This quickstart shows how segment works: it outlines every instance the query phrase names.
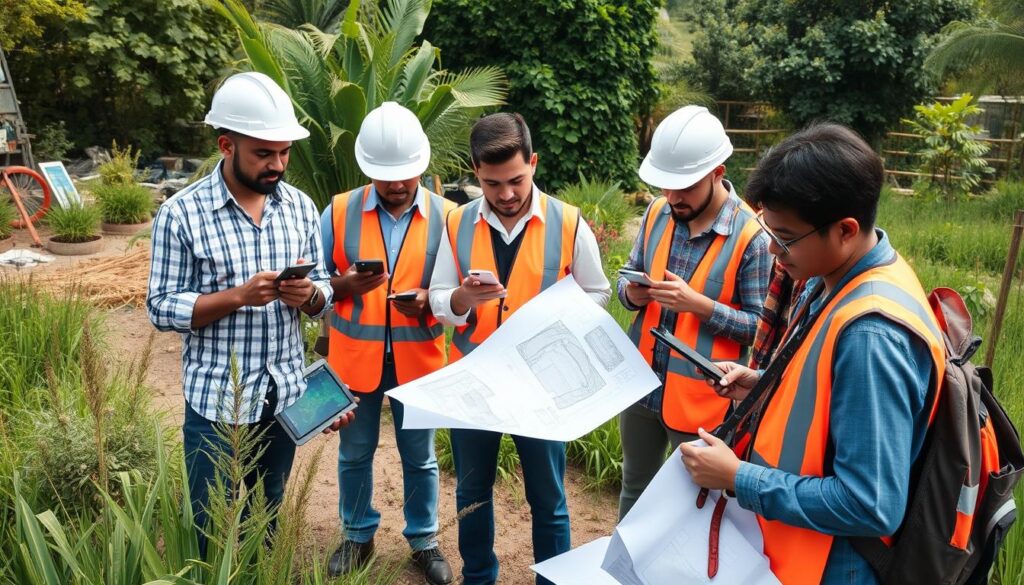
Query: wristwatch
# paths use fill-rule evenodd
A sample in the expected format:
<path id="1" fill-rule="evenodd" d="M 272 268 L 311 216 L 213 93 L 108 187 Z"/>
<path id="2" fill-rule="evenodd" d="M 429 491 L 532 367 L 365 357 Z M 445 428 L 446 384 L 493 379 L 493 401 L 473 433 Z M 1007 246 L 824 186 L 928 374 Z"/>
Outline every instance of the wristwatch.
<path id="1" fill-rule="evenodd" d="M 313 292 L 311 296 L 304 305 L 305 306 L 313 307 L 318 303 L 320 296 L 320 292 L 318 288 L 314 286 Z"/>

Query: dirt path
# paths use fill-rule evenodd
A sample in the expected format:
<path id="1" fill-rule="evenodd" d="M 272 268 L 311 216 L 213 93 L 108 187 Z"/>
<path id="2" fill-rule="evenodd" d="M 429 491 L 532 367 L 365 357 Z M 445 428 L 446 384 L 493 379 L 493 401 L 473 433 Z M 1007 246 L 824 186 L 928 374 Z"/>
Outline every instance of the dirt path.
<path id="1" fill-rule="evenodd" d="M 408 549 L 402 534 L 404 520 L 401 511 L 403 496 L 401 469 L 390 414 L 386 410 L 374 467 L 374 502 L 382 514 L 382 522 L 375 539 L 384 571 L 390 573 L 406 562 Z M 496 549 L 501 565 L 500 583 L 527 585 L 534 583 L 534 575 L 528 568 L 533 563 L 529 509 L 521 484 L 499 482 L 495 489 Z M 312 504 L 307 514 L 308 535 L 306 543 L 311 549 L 330 552 L 340 539 L 337 506 L 339 496 L 336 470 L 337 434 L 318 438 L 298 449 L 295 470 L 309 463 L 320 445 L 325 447 L 314 478 Z M 181 388 L 180 356 L 181 344 L 179 334 L 157 332 L 152 360 L 147 376 L 155 408 L 166 413 L 168 425 L 180 429 L 184 405 Z M 616 495 L 607 492 L 596 493 L 583 489 L 584 482 L 578 470 L 570 468 L 566 482 L 572 527 L 572 541 L 577 546 L 608 534 L 613 528 L 617 512 Z M 143 308 L 124 307 L 105 311 L 110 353 L 119 358 L 132 356 L 141 350 L 153 329 Z M 455 524 L 455 481 L 451 474 L 442 472 L 440 485 L 439 536 L 441 547 L 458 576 L 462 568 L 457 549 L 457 528 Z M 55 271 L 74 271 L 75 263 L 92 258 L 116 256 L 124 253 L 128 237 L 106 236 L 107 245 L 101 253 L 86 257 L 57 257 L 52 264 L 21 271 L 0 266 L 0 276 L 37 274 Z M 407 564 L 399 583 L 422 583 L 421 579 Z M 15 235 L 18 248 L 28 248 L 28 236 L 19 230 Z"/>

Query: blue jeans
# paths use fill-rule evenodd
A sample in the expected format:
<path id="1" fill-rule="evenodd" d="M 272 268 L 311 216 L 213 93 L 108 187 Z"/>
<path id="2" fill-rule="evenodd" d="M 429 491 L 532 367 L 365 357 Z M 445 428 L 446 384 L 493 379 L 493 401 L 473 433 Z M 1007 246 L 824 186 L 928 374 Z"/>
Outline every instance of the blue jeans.
<path id="1" fill-rule="evenodd" d="M 358 543 L 365 543 L 372 539 L 379 525 L 381 515 L 373 506 L 373 460 L 379 439 L 381 409 L 385 391 L 397 386 L 393 365 L 385 368 L 380 386 L 373 393 L 359 393 L 360 402 L 353 422 L 339 431 L 338 475 L 340 496 L 339 513 L 345 538 Z M 436 533 L 438 529 L 437 508 L 439 486 L 438 467 L 434 446 L 434 429 L 401 430 L 404 408 L 399 401 L 390 400 L 398 449 L 403 470 L 404 498 L 403 510 L 406 524 L 403 534 L 415 552 L 437 546 Z"/>
<path id="2" fill-rule="evenodd" d="M 487 431 L 451 429 L 451 440 L 457 479 L 456 501 L 459 512 L 476 503 L 483 505 L 459 520 L 458 546 L 463 562 L 464 585 L 492 584 L 496 582 L 499 570 L 498 561 L 493 549 L 495 535 L 493 493 L 501 434 Z M 570 524 L 564 489 L 564 478 L 566 459 L 564 443 L 511 435 L 521 460 L 527 501 L 530 505 L 532 518 L 532 538 L 535 562 L 541 562 L 570 550 Z M 539 576 L 535 579 L 538 585 L 550 585 L 549 581 Z"/>
<path id="3" fill-rule="evenodd" d="M 216 423 L 207 420 L 197 413 L 186 403 L 183 431 L 185 462 L 191 503 L 199 537 L 200 552 L 205 558 L 206 540 L 199 528 L 206 525 L 209 486 L 214 480 L 216 471 L 212 458 L 231 454 L 231 448 L 216 435 Z M 243 479 L 247 489 L 252 489 L 261 477 L 268 505 L 275 508 L 283 501 L 286 482 L 292 467 L 295 451 L 295 444 L 283 428 L 274 418 L 265 418 L 256 424 L 257 432 L 265 431 L 255 450 L 265 449 L 256 462 L 255 469 Z M 273 414 L 273 404 L 265 410 Z"/>

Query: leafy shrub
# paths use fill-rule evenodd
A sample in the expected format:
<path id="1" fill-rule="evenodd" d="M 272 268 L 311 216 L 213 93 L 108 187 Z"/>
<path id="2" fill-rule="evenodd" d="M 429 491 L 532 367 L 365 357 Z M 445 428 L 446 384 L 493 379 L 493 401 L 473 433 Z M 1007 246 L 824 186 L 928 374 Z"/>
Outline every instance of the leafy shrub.
<path id="1" fill-rule="evenodd" d="M 13 203 L 9 197 L 0 197 L 0 239 L 4 239 L 12 234 L 11 222 L 17 219 L 17 211 Z"/>
<path id="2" fill-rule="evenodd" d="M 636 169 L 638 161 L 636 119 L 648 117 L 656 98 L 656 78 L 651 62 L 657 47 L 656 15 L 661 3 L 655 0 L 627 0 L 613 3 L 602 0 L 514 0 L 503 2 L 482 2 L 478 0 L 435 0 L 425 34 L 443 49 L 447 65 L 457 67 L 500 66 L 508 76 L 510 87 L 507 110 L 521 112 L 531 129 L 535 148 L 540 154 L 539 180 L 553 193 L 575 180 L 582 169 L 598 173 L 601 178 L 619 181 L 628 188 L 638 184 Z"/>
<path id="3" fill-rule="evenodd" d="M 978 187 L 983 174 L 991 174 L 993 170 L 983 157 L 989 150 L 989 146 L 973 138 L 981 130 L 980 126 L 967 124 L 968 118 L 978 114 L 983 110 L 973 103 L 973 95 L 966 93 L 948 105 L 937 101 L 928 105 L 918 105 L 914 107 L 916 113 L 913 119 L 903 119 L 904 123 L 910 126 L 911 130 L 922 139 L 923 145 L 917 152 L 920 160 L 920 172 L 928 176 L 926 189 L 948 199 L 967 194 Z"/>
<path id="4" fill-rule="evenodd" d="M 567 203 L 580 208 L 582 216 L 590 223 L 592 227 L 603 226 L 615 231 L 621 231 L 626 221 L 636 214 L 634 208 L 626 201 L 624 193 L 619 187 L 619 183 L 599 179 L 589 180 L 580 172 L 578 182 L 563 187 L 558 193 L 558 198 Z"/>
<path id="5" fill-rule="evenodd" d="M 568 459 L 583 468 L 588 482 L 588 486 L 595 489 L 606 488 L 615 488 L 621 484 L 622 470 L 622 450 L 621 437 L 617 418 L 613 418 L 579 439 L 569 442 L 566 447 Z"/>
<path id="6" fill-rule="evenodd" d="M 46 161 L 61 161 L 74 148 L 74 144 L 70 141 L 68 132 L 64 121 L 43 125 L 37 132 L 37 136 L 33 141 L 32 146 L 36 159 Z"/>
<path id="7" fill-rule="evenodd" d="M 115 141 L 112 145 L 111 152 L 111 160 L 100 165 L 98 170 L 103 185 L 129 185 L 135 183 L 136 170 L 140 153 L 130 146 L 120 149 Z"/>
<path id="8" fill-rule="evenodd" d="M 104 222 L 116 224 L 136 224 L 145 222 L 151 219 L 154 205 L 152 194 L 149 189 L 134 183 L 129 184 L 102 184 L 95 187 L 92 191 Z"/>
<path id="9" fill-rule="evenodd" d="M 99 232 L 101 216 L 99 208 L 95 206 L 83 204 L 73 204 L 66 207 L 53 206 L 44 218 L 45 222 L 53 229 L 55 237 L 58 241 L 69 243 L 76 243 L 90 241 L 96 238 Z"/>

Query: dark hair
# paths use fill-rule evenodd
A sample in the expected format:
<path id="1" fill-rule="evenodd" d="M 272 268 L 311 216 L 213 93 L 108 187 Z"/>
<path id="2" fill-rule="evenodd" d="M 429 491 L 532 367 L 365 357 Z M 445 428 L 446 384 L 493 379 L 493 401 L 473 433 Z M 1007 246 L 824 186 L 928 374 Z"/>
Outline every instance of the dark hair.
<path id="1" fill-rule="evenodd" d="M 752 206 L 792 210 L 802 220 L 812 225 L 820 227 L 847 217 L 855 218 L 865 231 L 874 227 L 883 179 L 883 164 L 877 153 L 853 130 L 835 123 L 817 123 L 790 136 L 768 151 L 749 177 L 745 191 L 746 199 Z"/>
<path id="2" fill-rule="evenodd" d="M 481 163 L 500 164 L 510 160 L 517 152 L 522 156 L 524 161 L 529 162 L 533 152 L 530 131 L 523 117 L 517 113 L 497 113 L 482 118 L 473 126 L 470 136 L 470 151 L 474 167 L 478 167 Z"/>

